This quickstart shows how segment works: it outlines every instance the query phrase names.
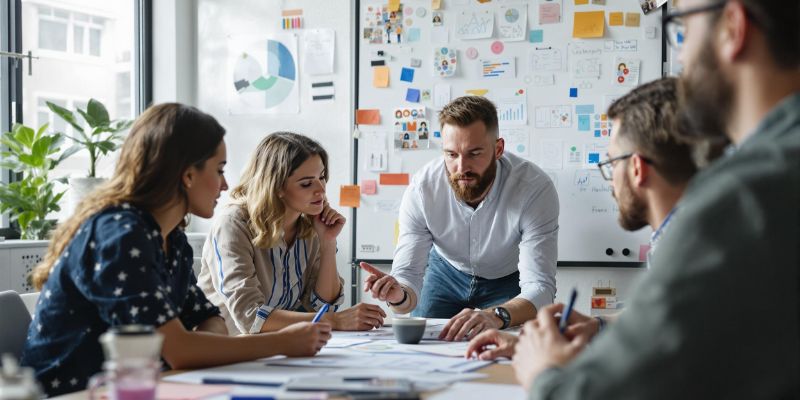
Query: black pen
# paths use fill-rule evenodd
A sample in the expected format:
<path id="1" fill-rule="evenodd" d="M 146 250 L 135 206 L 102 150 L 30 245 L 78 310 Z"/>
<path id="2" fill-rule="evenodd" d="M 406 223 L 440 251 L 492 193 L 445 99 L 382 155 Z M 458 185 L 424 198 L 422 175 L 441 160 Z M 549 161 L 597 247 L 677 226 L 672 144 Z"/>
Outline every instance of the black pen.
<path id="1" fill-rule="evenodd" d="M 254 381 L 244 381 L 227 378 L 220 378 L 208 377 L 202 379 L 202 384 L 221 385 L 234 385 L 255 386 L 278 387 L 283 386 L 284 382 L 276 382 Z"/>

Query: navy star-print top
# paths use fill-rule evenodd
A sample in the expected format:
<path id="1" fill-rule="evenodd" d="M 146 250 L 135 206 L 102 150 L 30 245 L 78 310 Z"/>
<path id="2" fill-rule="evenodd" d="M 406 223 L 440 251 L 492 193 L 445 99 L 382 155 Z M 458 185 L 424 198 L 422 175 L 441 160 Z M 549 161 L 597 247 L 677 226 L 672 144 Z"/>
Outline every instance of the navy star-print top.
<path id="1" fill-rule="evenodd" d="M 164 254 L 160 227 L 150 214 L 126 204 L 118 207 L 110 207 L 88 218 L 81 226 L 58 260 L 41 292 L 34 317 L 29 328 L 22 363 L 34 368 L 37 378 L 48 395 L 52 396 L 85 389 L 89 378 L 101 370 L 104 357 L 98 338 L 111 326 L 133 324 L 160 326 L 177 317 L 187 329 L 192 329 L 208 318 L 219 315 L 219 309 L 210 303 L 196 284 L 196 278 L 192 269 L 193 254 L 185 235 L 179 228 L 168 234 L 169 254 Z"/>

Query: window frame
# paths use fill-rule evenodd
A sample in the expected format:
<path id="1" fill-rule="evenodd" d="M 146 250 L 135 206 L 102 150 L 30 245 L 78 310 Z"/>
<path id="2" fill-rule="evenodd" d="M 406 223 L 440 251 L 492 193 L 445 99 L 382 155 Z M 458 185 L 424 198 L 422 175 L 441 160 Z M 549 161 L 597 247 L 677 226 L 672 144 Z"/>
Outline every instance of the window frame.
<path id="1" fill-rule="evenodd" d="M 134 81 L 131 96 L 134 118 L 140 114 L 152 101 L 152 0 L 133 0 L 134 34 L 133 55 L 131 77 Z M 0 130 L 7 133 L 15 122 L 25 121 L 23 114 L 23 94 L 22 90 L 23 70 L 27 68 L 28 60 L 18 60 L 8 57 L 0 56 Z M 0 50 L 8 52 L 21 53 L 28 50 L 22 48 L 22 0 L 0 0 L 0 42 Z M 8 236 L 12 234 L 7 213 L 0 216 L 0 236 Z M 69 10 L 65 10 L 71 12 L 67 28 L 67 53 L 70 54 L 72 35 L 72 21 L 74 13 Z M 0 180 L 5 182 L 13 181 L 16 177 L 13 171 L 6 169 L 0 169 Z M 91 20 L 85 25 L 84 44 L 89 47 L 89 26 L 95 25 Z M 74 54 L 89 58 L 97 58 L 90 54 L 90 50 L 87 46 L 84 53 Z M 38 120 L 36 109 L 28 111 L 32 114 L 27 120 Z M 54 52 L 59 50 L 40 49 L 36 52 Z M 33 60 L 34 74 L 36 69 L 36 60 Z M 40 44 L 36 38 L 36 48 Z M 40 54 L 33 54 L 34 58 Z"/>

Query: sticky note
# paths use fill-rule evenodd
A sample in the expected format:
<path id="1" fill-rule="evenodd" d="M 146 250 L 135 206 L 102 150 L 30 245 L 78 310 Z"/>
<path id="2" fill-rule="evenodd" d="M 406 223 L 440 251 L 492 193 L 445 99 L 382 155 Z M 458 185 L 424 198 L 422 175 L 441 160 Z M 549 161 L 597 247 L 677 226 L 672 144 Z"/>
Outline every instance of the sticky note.
<path id="1" fill-rule="evenodd" d="M 377 192 L 377 181 L 375 180 L 362 180 L 361 183 L 361 193 L 367 195 L 375 195 Z"/>
<path id="2" fill-rule="evenodd" d="M 587 0 L 575 0 L 574 3 L 576 5 L 587 5 L 589 1 Z"/>
<path id="3" fill-rule="evenodd" d="M 420 29 L 418 28 L 409 28 L 406 33 L 405 40 L 408 42 L 418 42 L 420 39 Z"/>
<path id="4" fill-rule="evenodd" d="M 646 262 L 647 260 L 647 256 L 650 250 L 650 245 L 646 244 L 642 244 L 644 245 L 640 245 L 639 254 L 639 261 L 642 262 Z"/>
<path id="5" fill-rule="evenodd" d="M 441 7 L 441 0 L 432 0 L 431 5 L 431 9 L 434 10 L 439 10 Z"/>
<path id="6" fill-rule="evenodd" d="M 598 137 L 597 138 L 601 137 L 601 131 L 599 130 L 595 130 L 594 133 L 594 137 Z"/>
<path id="7" fill-rule="evenodd" d="M 534 43 L 539 43 L 543 42 L 543 30 L 531 30 L 529 33 L 529 42 Z"/>
<path id="8" fill-rule="evenodd" d="M 390 71 L 389 67 L 385 66 L 377 66 L 373 68 L 373 86 L 377 88 L 385 88 L 389 86 L 389 79 Z"/>
<path id="9" fill-rule="evenodd" d="M 578 89 L 576 88 L 570 88 L 569 91 L 569 97 L 573 98 L 577 98 L 578 96 Z"/>
<path id="10" fill-rule="evenodd" d="M 421 67 L 422 63 L 422 60 L 418 58 L 411 58 L 409 62 L 410 66 L 416 68 L 417 68 Z"/>
<path id="11" fill-rule="evenodd" d="M 624 13 L 622 12 L 610 12 L 609 15 L 609 26 L 622 26 L 624 23 Z"/>
<path id="12" fill-rule="evenodd" d="M 479 96 L 484 96 L 490 90 L 486 89 L 469 89 L 464 91 L 467 94 Z"/>
<path id="13" fill-rule="evenodd" d="M 401 75 L 400 80 L 402 81 L 409 82 L 413 82 L 414 74 L 414 70 L 411 68 L 402 67 Z"/>
<path id="14" fill-rule="evenodd" d="M 360 125 L 380 125 L 380 109 L 357 109 L 356 112 L 356 123 Z"/>
<path id="15" fill-rule="evenodd" d="M 411 102 L 418 103 L 420 99 L 420 90 L 418 89 L 409 88 L 407 91 L 406 96 L 406 101 Z"/>
<path id="16" fill-rule="evenodd" d="M 604 36 L 605 16 L 605 11 L 593 11 L 591 12 L 575 12 L 574 15 L 573 38 L 600 38 Z"/>
<path id="17" fill-rule="evenodd" d="M 590 116 L 588 115 L 578 115 L 578 130 L 581 131 L 590 131 Z"/>
<path id="18" fill-rule="evenodd" d="M 382 173 L 379 177 L 379 181 L 381 185 L 399 185 L 401 186 L 409 184 L 409 174 L 405 173 Z"/>
<path id="19" fill-rule="evenodd" d="M 400 7 L 400 0 L 389 0 L 389 11 L 399 11 Z"/>
<path id="20" fill-rule="evenodd" d="M 599 163 L 600 159 L 600 154 L 598 153 L 589 153 L 588 156 L 588 163 L 591 164 L 595 164 Z"/>
<path id="21" fill-rule="evenodd" d="M 576 105 L 575 108 L 575 113 L 578 114 L 594 114 L 595 110 L 595 108 L 593 104 L 587 104 L 585 105 Z"/>
<path id="22" fill-rule="evenodd" d="M 625 14 L 625 26 L 630 27 L 639 27 L 640 25 L 640 14 L 637 12 L 630 12 Z"/>
<path id="23" fill-rule="evenodd" d="M 360 187 L 357 185 L 342 185 L 340 188 L 340 206 L 345 207 L 351 207 L 356 208 L 360 207 Z"/>

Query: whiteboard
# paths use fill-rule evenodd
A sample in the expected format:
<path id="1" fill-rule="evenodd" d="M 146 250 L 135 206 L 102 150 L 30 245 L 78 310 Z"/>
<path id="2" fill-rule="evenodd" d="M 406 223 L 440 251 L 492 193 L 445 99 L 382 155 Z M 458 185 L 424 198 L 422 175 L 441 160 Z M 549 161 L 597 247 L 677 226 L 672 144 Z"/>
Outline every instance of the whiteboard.
<path id="1" fill-rule="evenodd" d="M 432 0 L 401 2 L 403 28 L 399 44 L 395 35 L 379 37 L 363 29 L 375 25 L 377 10 L 389 2 L 362 1 L 358 4 L 356 109 L 380 109 L 380 124 L 357 126 L 354 182 L 361 185 L 380 180 L 381 173 L 405 173 L 412 175 L 429 161 L 442 156 L 436 104 L 442 85 L 449 85 L 451 99 L 467 94 L 482 94 L 497 103 L 502 135 L 506 140 L 506 149 L 536 163 L 551 177 L 557 189 L 560 203 L 558 265 L 637 266 L 649 240 L 649 228 L 634 233 L 622 231 L 617 222 L 618 209 L 611 195 L 610 183 L 603 180 L 595 164 L 604 159 L 609 133 L 602 119 L 607 105 L 639 84 L 662 77 L 661 10 L 643 15 L 637 0 L 593 1 L 577 6 L 573 0 L 560 1 L 561 23 L 540 23 L 540 17 L 552 20 L 552 14 L 540 13 L 540 4 L 549 0 L 513 1 L 441 0 L 441 26 L 433 26 Z M 399 203 L 407 186 L 378 185 L 374 194 L 361 194 L 360 207 L 355 210 L 354 259 L 390 263 L 395 246 Z M 421 139 L 415 149 L 402 149 L 395 117 L 397 110 L 412 110 L 423 108 L 430 132 L 426 149 Z M 604 36 L 596 39 L 573 39 L 573 12 L 604 11 Z M 640 16 L 639 27 L 610 26 L 610 12 L 634 13 Z M 445 47 L 457 57 L 454 75 L 442 77 L 440 47 Z M 390 68 L 388 87 L 374 87 L 375 63 Z M 525 19 L 523 41 L 506 40 L 519 36 L 519 24 L 508 24 L 515 14 Z M 407 101 L 408 88 L 423 92 L 418 102 Z M 401 80 L 403 67 L 413 70 L 412 82 Z M 486 26 L 493 24 L 491 37 L 472 39 L 466 37 L 485 36 Z M 422 61 L 420 67 L 411 67 L 415 59 Z M 633 76 L 638 66 L 638 80 Z"/>

